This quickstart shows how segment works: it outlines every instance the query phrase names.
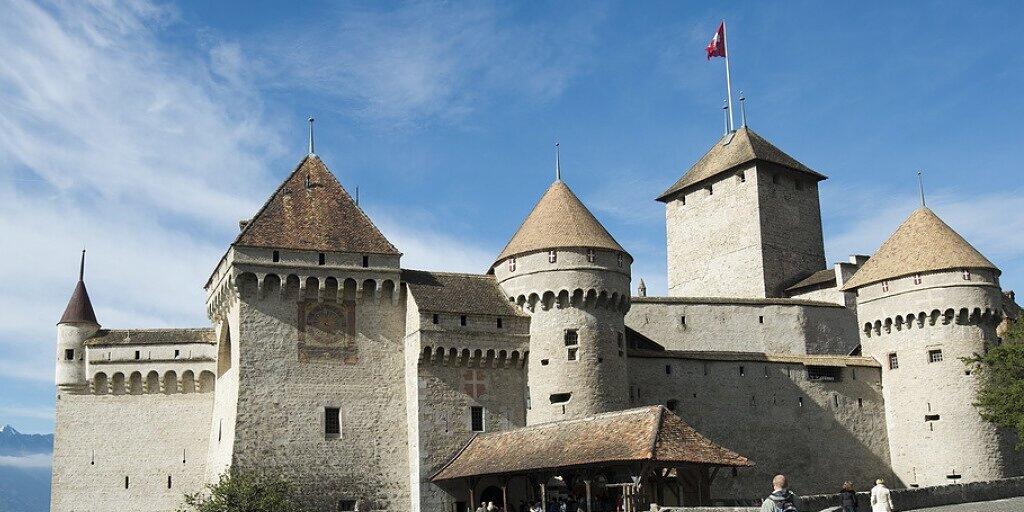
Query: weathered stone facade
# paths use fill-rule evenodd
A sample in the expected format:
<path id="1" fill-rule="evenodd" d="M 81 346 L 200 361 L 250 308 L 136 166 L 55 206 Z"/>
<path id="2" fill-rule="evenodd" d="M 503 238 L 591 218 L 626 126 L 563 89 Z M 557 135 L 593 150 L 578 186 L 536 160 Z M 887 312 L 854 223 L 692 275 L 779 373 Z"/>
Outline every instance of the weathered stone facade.
<path id="1" fill-rule="evenodd" d="M 1011 440 L 980 420 L 971 403 L 976 383 L 957 359 L 999 342 L 996 332 L 1007 298 L 998 287 L 998 269 L 951 231 L 908 228 L 911 242 L 888 242 L 871 261 L 861 255 L 826 269 L 818 197 L 819 175 L 746 128 L 724 138 L 665 194 L 670 297 L 630 297 L 632 258 L 560 179 L 553 183 L 485 275 L 403 270 L 400 255 L 314 154 L 305 158 L 228 247 L 205 286 L 210 327 L 197 329 L 101 330 L 81 279 L 58 326 L 56 361 L 58 390 L 52 511 L 83 510 L 175 510 L 185 492 L 195 492 L 230 469 L 274 471 L 293 481 L 306 501 L 318 510 L 461 511 L 468 507 L 466 482 L 432 483 L 431 478 L 478 434 L 649 405 L 665 405 L 707 437 L 755 461 L 756 467 L 721 473 L 711 487 L 717 499 L 739 503 L 762 494 L 772 474 L 788 472 L 803 493 L 832 492 L 845 480 L 866 481 L 886 476 L 895 486 L 981 480 L 1021 474 L 1021 461 L 1007 449 Z M 475 498 L 501 496 L 502 485 L 513 503 L 533 495 L 524 482 L 487 477 L 475 483 Z"/>

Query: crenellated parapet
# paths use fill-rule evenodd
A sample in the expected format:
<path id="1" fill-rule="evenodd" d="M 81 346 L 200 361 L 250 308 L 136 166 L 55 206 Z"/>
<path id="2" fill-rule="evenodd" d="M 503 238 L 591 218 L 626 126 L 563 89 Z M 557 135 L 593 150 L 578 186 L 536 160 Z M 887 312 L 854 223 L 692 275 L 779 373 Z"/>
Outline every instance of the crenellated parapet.
<path id="1" fill-rule="evenodd" d="M 612 290 L 591 288 L 586 290 L 577 288 L 573 290 L 566 289 L 533 291 L 509 298 L 509 301 L 531 313 L 539 309 L 544 310 L 568 308 L 570 307 L 584 309 L 604 309 L 625 314 L 630 308 L 630 294 Z"/>
<path id="2" fill-rule="evenodd" d="M 437 346 L 429 345 L 423 347 L 418 362 L 422 366 L 435 366 L 477 368 L 523 368 L 527 360 L 529 351 L 516 349 L 489 349 L 448 346 Z"/>
<path id="3" fill-rule="evenodd" d="M 950 307 L 943 310 L 935 309 L 913 313 L 899 314 L 866 322 L 862 326 L 863 332 L 866 337 L 880 336 L 900 331 L 947 325 L 970 325 L 994 328 L 1002 321 L 1002 312 L 993 308 L 965 307 L 954 308 Z"/>
<path id="4" fill-rule="evenodd" d="M 117 371 L 109 374 L 104 371 L 96 371 L 89 380 L 89 393 L 97 395 L 125 395 L 209 393 L 214 391 L 216 384 L 216 378 L 212 370 L 186 370 L 180 373 L 174 370 L 160 371 L 154 369 L 136 371 L 128 373 Z"/>

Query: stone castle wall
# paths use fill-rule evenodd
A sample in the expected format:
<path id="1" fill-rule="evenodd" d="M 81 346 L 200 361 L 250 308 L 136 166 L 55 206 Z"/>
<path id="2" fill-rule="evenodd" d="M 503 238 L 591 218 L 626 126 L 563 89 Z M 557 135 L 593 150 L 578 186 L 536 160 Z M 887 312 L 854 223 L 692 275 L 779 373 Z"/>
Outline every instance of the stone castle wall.
<path id="1" fill-rule="evenodd" d="M 52 512 L 84 512 L 102 510 L 127 510 L 145 512 L 173 512 L 182 504 L 185 493 L 198 491 L 204 482 L 207 453 L 207 436 L 214 393 L 165 394 L 159 393 L 132 395 L 59 394 L 57 401 L 51 505 Z"/>
<path id="2" fill-rule="evenodd" d="M 990 271 L 946 271 L 905 277 L 860 288 L 858 313 L 861 325 L 863 353 L 882 362 L 890 440 L 895 471 L 907 485 L 934 486 L 954 480 L 987 480 L 1022 474 L 1021 462 L 1012 449 L 1012 438 L 983 420 L 973 403 L 978 383 L 961 359 L 984 351 L 998 340 L 995 330 L 1001 305 L 1001 294 L 996 277 Z"/>
<path id="3" fill-rule="evenodd" d="M 892 481 L 894 476 L 889 468 L 889 450 L 879 368 L 867 359 L 854 358 L 844 367 L 838 367 L 838 381 L 809 379 L 808 366 L 794 357 L 792 361 L 769 361 L 756 354 L 738 354 L 731 360 L 683 356 L 646 351 L 630 357 L 630 372 L 635 405 L 666 405 L 688 423 L 714 442 L 747 456 L 757 464 L 752 468 L 740 468 L 735 475 L 726 470 L 721 471 L 713 482 L 712 496 L 727 503 L 764 495 L 769 492 L 772 477 L 782 471 L 791 477 L 792 485 L 802 493 L 830 492 L 841 487 L 845 480 L 855 480 L 860 485 L 879 476 Z"/>
<path id="4" fill-rule="evenodd" d="M 784 297 L 787 288 L 816 271 L 826 268 L 817 180 L 801 173 L 794 172 L 773 164 L 763 163 L 757 165 L 758 201 L 758 213 L 760 223 L 765 293 L 770 297 Z"/>
<path id="5" fill-rule="evenodd" d="M 784 299 L 762 299 L 758 300 L 657 297 L 634 298 L 630 310 L 625 319 L 626 325 L 671 350 L 704 351 L 737 351 L 788 354 L 825 353 L 847 355 L 857 346 L 857 328 L 855 311 L 833 304 Z"/>

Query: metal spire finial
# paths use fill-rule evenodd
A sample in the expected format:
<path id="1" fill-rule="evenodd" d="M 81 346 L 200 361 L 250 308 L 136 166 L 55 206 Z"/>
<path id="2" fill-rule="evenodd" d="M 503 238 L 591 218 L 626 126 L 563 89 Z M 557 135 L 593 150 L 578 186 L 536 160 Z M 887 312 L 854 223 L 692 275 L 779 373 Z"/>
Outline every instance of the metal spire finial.
<path id="1" fill-rule="evenodd" d="M 741 126 L 745 128 L 747 125 L 747 118 L 745 110 L 745 97 L 742 91 L 740 91 L 740 95 L 739 99 L 741 110 Z"/>
<path id="2" fill-rule="evenodd" d="M 923 186 L 923 174 L 922 170 L 917 172 L 918 177 L 921 205 L 922 207 L 926 207 L 924 187 Z"/>
<path id="3" fill-rule="evenodd" d="M 84 248 L 82 251 L 80 265 L 79 281 L 84 281 L 84 271 L 85 259 L 86 251 Z"/>
<path id="4" fill-rule="evenodd" d="M 558 142 L 555 143 L 556 157 L 556 164 L 555 168 L 556 174 L 556 181 L 561 181 L 560 168 L 560 147 Z"/>
<path id="5" fill-rule="evenodd" d="M 309 128 L 308 153 L 311 155 L 315 154 L 314 139 L 314 124 L 315 120 L 312 116 L 308 118 Z"/>

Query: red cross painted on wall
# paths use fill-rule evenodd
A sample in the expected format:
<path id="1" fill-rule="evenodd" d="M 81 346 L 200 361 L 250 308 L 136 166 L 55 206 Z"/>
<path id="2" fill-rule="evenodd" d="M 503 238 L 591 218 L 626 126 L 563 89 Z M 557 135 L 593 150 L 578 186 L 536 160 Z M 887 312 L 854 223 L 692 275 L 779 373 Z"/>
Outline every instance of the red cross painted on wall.
<path id="1" fill-rule="evenodd" d="M 485 379 L 485 373 L 480 370 L 467 370 L 463 372 L 463 391 L 472 398 L 477 399 L 484 395 L 486 392 Z"/>

